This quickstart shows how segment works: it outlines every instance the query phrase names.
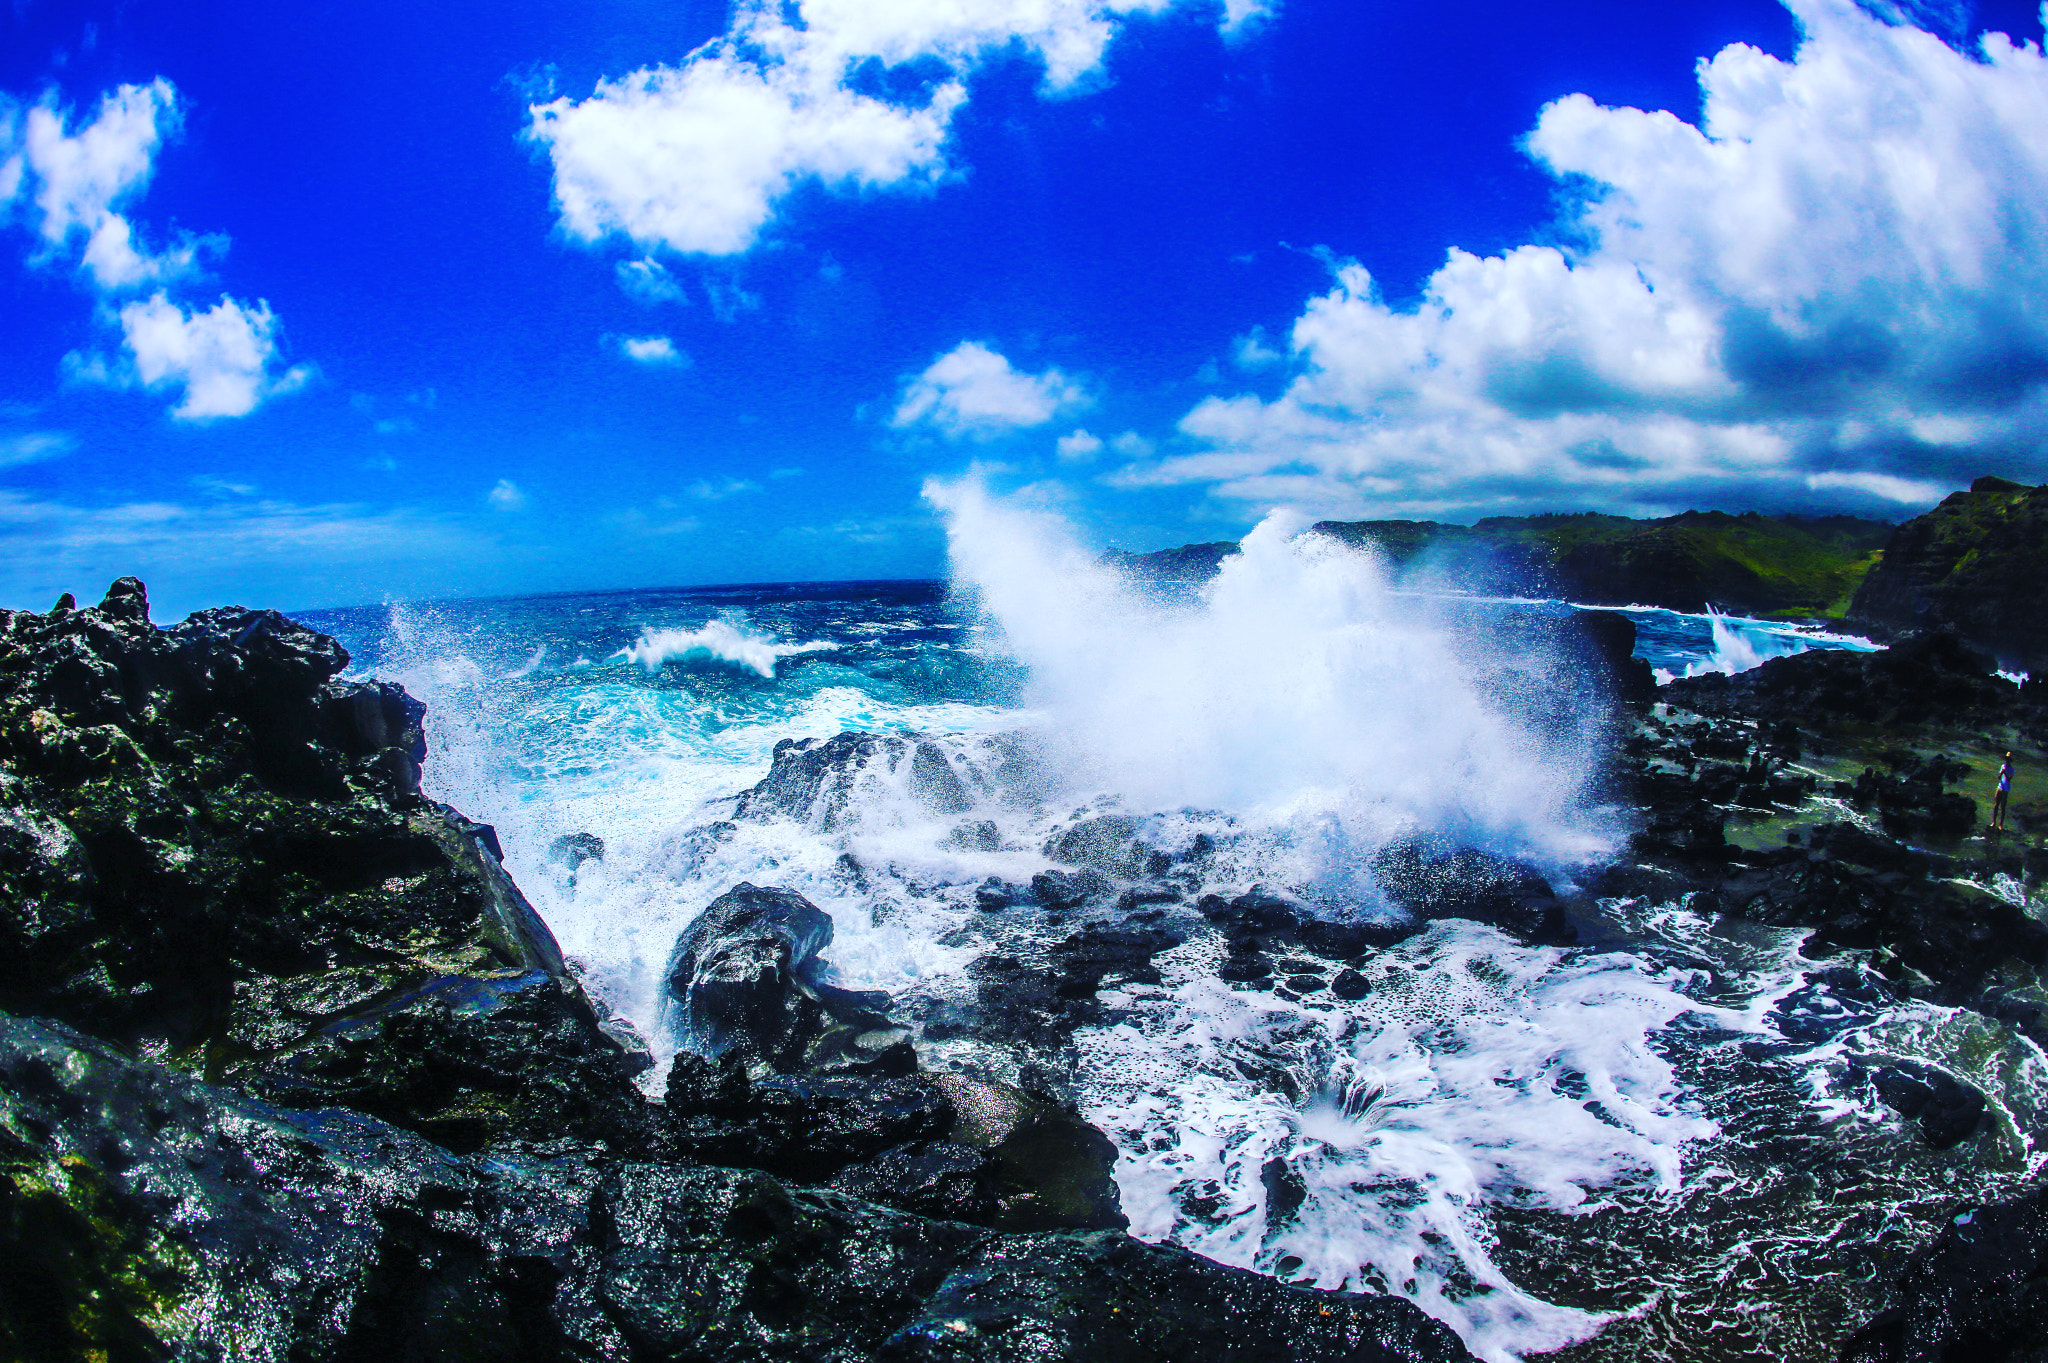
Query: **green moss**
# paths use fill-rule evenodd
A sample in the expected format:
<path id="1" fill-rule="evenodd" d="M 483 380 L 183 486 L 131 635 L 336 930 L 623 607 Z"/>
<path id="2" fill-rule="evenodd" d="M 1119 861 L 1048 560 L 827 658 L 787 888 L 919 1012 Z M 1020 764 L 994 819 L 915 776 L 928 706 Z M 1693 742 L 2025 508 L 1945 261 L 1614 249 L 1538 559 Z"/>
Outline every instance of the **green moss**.
<path id="1" fill-rule="evenodd" d="M 8 1149 L 0 1153 L 0 1355 L 24 1363 L 69 1363 L 86 1360 L 111 1363 L 169 1358 L 164 1338 L 188 1312 L 185 1292 L 193 1262 L 190 1253 L 151 1227 L 147 1216 L 131 1214 L 123 1195 L 93 1165 L 72 1155 L 51 1160 L 5 1134 L 0 1134 Z"/>

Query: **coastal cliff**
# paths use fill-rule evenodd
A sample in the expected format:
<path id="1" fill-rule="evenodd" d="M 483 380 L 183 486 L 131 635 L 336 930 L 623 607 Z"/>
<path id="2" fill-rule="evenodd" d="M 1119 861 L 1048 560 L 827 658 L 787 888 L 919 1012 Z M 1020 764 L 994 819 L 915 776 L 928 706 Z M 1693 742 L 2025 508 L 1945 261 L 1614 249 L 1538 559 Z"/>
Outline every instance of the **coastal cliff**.
<path id="1" fill-rule="evenodd" d="M 1423 520 L 1318 521 L 1310 532 L 1380 553 L 1397 569 L 1415 568 L 1462 590 L 1501 595 L 1549 594 L 1588 604 L 1660 606 L 1690 613 L 1712 608 L 1748 615 L 1839 618 L 1891 530 L 1887 524 L 1844 516 L 1805 518 L 1690 511 L 1647 521 L 1593 513 L 1486 518 L 1469 527 Z M 1141 578 L 1169 584 L 1198 583 L 1213 575 L 1236 546 L 1223 542 L 1189 545 L 1148 554 L 1116 553 L 1108 560 Z"/>
<path id="2" fill-rule="evenodd" d="M 2048 486 L 2030 487 L 1997 478 L 1978 478 L 1968 491 L 1953 493 L 1932 511 L 1900 526 L 1886 542 L 1881 560 L 1859 586 L 1848 612 L 1848 625 L 1876 638 L 1890 639 L 1912 629 L 1942 629 L 1953 633 L 1992 655 L 2008 669 L 2038 673 L 2048 669 Z"/>

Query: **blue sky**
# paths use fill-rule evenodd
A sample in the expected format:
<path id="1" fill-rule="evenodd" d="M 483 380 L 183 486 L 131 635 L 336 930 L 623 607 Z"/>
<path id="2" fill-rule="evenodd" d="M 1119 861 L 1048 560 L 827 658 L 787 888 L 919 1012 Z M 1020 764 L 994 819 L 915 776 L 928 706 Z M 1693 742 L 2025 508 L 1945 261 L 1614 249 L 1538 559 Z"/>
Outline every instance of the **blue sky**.
<path id="1" fill-rule="evenodd" d="M 1393 5 L 1347 0 L 786 0 L 782 6 L 279 5 L 13 0 L 0 34 L 0 603 L 27 607 L 139 572 L 167 614 L 233 599 L 295 608 L 397 597 L 699 582 L 939 574 L 944 546 L 920 485 L 973 468 L 1013 495 L 1063 510 L 1099 542 L 1137 548 L 1238 535 L 1265 510 L 1455 519 L 1537 510 L 1840 509 L 1903 519 L 1981 472 L 2048 480 L 2048 89 L 2040 11 L 2017 3 L 1860 9 L 1844 1 Z"/>

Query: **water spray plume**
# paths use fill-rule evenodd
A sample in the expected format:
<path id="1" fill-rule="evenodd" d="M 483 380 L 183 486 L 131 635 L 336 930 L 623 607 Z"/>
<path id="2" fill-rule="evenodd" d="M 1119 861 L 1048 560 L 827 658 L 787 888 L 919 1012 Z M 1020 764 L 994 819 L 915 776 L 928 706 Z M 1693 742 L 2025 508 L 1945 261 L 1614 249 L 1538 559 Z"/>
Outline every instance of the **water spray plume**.
<path id="1" fill-rule="evenodd" d="M 1001 501 L 977 483 L 927 484 L 926 495 L 946 516 L 956 586 L 969 588 L 1013 655 L 1030 670 L 1029 699 L 1045 716 L 1077 787 L 1111 791 L 1139 812 L 1218 808 L 1299 831 L 1334 823 L 1354 853 L 1420 828 L 1491 850 L 1558 862 L 1596 851 L 1604 840 L 1584 798 L 1591 762 L 1583 733 L 1542 732 L 1481 676 L 1497 659 L 1431 616 L 1426 600 L 1398 593 L 1382 560 L 1300 531 L 1300 518 L 1277 513 L 1260 522 L 1210 584 L 1189 600 L 1161 600 L 1085 551 L 1057 519 Z"/>

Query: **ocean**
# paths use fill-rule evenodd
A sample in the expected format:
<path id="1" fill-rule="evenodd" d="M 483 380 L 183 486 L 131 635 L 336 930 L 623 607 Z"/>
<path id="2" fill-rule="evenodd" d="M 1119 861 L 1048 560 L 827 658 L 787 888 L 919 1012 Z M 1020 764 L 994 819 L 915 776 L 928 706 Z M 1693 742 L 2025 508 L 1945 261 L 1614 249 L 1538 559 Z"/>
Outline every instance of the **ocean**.
<path id="1" fill-rule="evenodd" d="M 1263 524 L 1206 590 L 1168 598 L 1117 579 L 1052 521 L 970 499 L 950 506 L 954 573 L 949 581 L 770 584 L 399 604 L 301 614 L 351 650 L 350 676 L 398 680 L 428 705 L 427 793 L 497 827 L 507 864 L 591 989 L 669 1059 L 661 979 L 676 936 L 707 903 L 741 880 L 793 889 L 831 913 L 836 935 L 825 955 L 839 984 L 889 991 L 906 1019 L 971 1005 L 968 966 L 994 949 L 1027 953 L 1077 925 L 978 909 L 976 888 L 1045 871 L 1047 841 L 1106 816 L 1181 859 L 1184 897 L 1267 886 L 1344 919 L 1390 916 L 1367 863 L 1391 839 L 1426 835 L 1532 861 L 1562 887 L 1627 836 L 1632 811 L 1604 802 L 1600 756 L 1613 722 L 1576 658 L 1544 643 L 1571 603 L 1461 599 L 1414 588 L 1370 558 L 1297 539 L 1286 522 Z M 1821 1358 L 1875 1307 L 1877 1286 L 1940 1205 L 2017 1186 L 2043 1150 L 2042 1054 L 1976 1014 L 1896 999 L 1799 958 L 1800 933 L 1629 899 L 1590 908 L 1576 947 L 1527 946 L 1491 928 L 1449 919 L 1369 959 L 1355 1000 L 1224 983 L 1210 943 L 1161 953 L 1159 983 L 1118 983 L 1050 1076 L 1119 1147 L 1118 1184 L 1134 1234 L 1306 1284 L 1399 1292 L 1453 1326 L 1484 1359 Z M 1874 1053 L 1961 1067 L 1990 1094 L 1987 1134 L 1947 1152 L 1907 1142 L 1852 1063 Z M 1642 655 L 1664 676 L 1744 668 L 1773 655 L 1866 642 L 1768 622 L 1632 608 Z M 852 732 L 907 737 L 801 816 L 734 819 L 734 799 L 768 774 L 778 744 Z M 927 1065 L 1017 1063 L 935 1027 L 919 1049 Z M 935 802 L 913 777 L 920 746 L 944 757 L 960 794 Z M 600 838 L 602 858 L 567 856 L 565 837 Z"/>

